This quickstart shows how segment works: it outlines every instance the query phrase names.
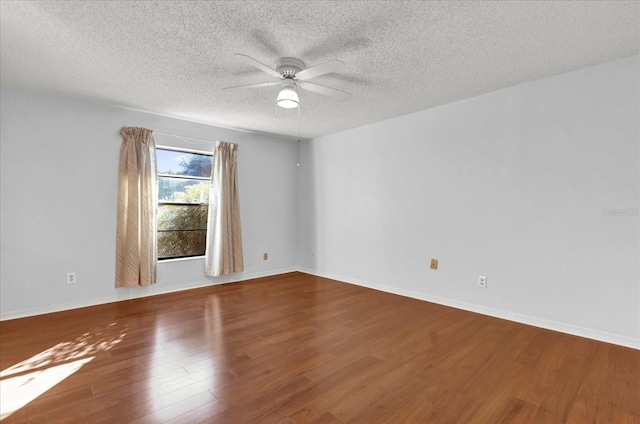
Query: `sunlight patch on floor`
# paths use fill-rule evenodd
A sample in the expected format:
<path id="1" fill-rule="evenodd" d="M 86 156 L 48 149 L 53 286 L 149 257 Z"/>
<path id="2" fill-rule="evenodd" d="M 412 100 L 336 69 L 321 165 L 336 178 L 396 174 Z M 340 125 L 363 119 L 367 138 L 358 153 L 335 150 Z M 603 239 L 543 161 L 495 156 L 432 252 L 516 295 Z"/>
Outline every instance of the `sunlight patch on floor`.
<path id="1" fill-rule="evenodd" d="M 60 343 L 0 372 L 0 421 L 5 419 L 31 402 L 76 372 L 84 365 L 94 359 L 97 354 L 107 351 L 123 340 L 126 333 L 124 329 L 118 330 L 113 323 L 104 328 L 97 328 L 80 336 L 75 340 Z"/>
<path id="2" fill-rule="evenodd" d="M 0 401 L 1 405 L 0 416 L 0 420 L 5 419 L 53 387 L 78 370 L 85 364 L 92 360 L 92 356 L 75 361 L 20 375 L 0 381 Z"/>

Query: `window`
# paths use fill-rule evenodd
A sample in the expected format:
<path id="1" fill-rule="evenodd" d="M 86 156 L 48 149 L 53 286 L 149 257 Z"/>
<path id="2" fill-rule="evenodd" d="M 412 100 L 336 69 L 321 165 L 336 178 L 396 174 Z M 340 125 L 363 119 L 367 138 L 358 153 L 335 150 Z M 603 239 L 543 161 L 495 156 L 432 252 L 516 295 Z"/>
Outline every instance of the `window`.
<path id="1" fill-rule="evenodd" d="M 156 151 L 158 168 L 158 199 L 157 232 L 158 260 L 199 256 L 205 255 L 207 225 L 209 192 L 213 158 L 211 154 L 162 147 L 158 147 Z"/>

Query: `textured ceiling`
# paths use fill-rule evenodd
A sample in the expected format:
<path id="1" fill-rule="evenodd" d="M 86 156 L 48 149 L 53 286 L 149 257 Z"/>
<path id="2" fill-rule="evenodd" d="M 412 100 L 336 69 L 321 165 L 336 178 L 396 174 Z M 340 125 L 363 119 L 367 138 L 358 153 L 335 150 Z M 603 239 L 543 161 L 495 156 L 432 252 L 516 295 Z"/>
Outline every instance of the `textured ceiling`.
<path id="1" fill-rule="evenodd" d="M 1 1 L 0 6 L 1 84 L 107 103 L 210 124 L 295 138 L 308 138 L 337 132 L 579 68 L 639 53 L 640 2 L 632 1 L 469 1 L 434 2 L 368 1 L 271 1 L 265 2 L 215 1 Z M 317 77 L 314 82 L 352 93 L 350 100 L 338 100 L 302 90 L 300 121 L 296 111 L 282 110 L 275 117 L 276 86 L 237 91 L 222 91 L 222 87 L 268 81 L 271 77 L 233 58 L 235 53 L 243 53 L 271 66 L 281 56 L 297 57 L 310 67 L 335 58 L 347 64 L 342 72 Z"/>

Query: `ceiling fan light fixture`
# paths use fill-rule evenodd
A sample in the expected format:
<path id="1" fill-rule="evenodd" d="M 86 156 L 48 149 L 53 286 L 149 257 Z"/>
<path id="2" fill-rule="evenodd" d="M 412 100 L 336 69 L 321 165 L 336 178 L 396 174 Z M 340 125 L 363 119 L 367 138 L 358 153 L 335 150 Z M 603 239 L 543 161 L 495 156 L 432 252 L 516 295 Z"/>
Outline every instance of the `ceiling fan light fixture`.
<path id="1" fill-rule="evenodd" d="M 296 91 L 291 87 L 288 86 L 283 88 L 279 93 L 277 99 L 277 106 L 288 109 L 297 108 L 299 105 L 299 98 Z"/>

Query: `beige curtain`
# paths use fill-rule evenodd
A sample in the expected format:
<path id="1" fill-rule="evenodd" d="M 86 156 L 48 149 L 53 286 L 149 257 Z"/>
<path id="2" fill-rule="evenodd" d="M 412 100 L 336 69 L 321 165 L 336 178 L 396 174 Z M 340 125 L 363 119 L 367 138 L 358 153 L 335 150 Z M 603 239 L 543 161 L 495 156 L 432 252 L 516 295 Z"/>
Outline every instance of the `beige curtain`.
<path id="1" fill-rule="evenodd" d="M 155 142 L 151 130 L 143 128 L 125 127 L 120 132 L 123 139 L 121 149 L 118 188 L 117 238 L 116 247 L 116 287 L 147 286 L 156 282 L 157 253 L 156 238 L 157 182 L 157 165 L 155 151 Z"/>
<path id="2" fill-rule="evenodd" d="M 237 145 L 235 144 L 218 141 L 215 148 L 209 202 L 207 237 L 205 260 L 205 275 L 210 276 L 218 276 L 243 271 L 243 254 L 242 247 L 236 161 Z"/>

